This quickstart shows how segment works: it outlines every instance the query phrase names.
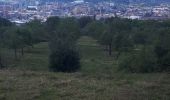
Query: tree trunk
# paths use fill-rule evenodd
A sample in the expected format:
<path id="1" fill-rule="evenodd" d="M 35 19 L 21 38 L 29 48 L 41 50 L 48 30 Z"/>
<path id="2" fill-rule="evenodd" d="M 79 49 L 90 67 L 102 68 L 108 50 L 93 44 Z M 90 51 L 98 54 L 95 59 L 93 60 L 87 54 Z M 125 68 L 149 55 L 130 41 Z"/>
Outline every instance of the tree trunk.
<path id="1" fill-rule="evenodd" d="M 117 59 L 118 59 L 121 53 L 121 52 L 118 51 L 116 58 Z"/>
<path id="2" fill-rule="evenodd" d="M 103 48 L 103 50 L 107 52 L 108 50 L 108 45 L 104 45 Z"/>
<path id="3" fill-rule="evenodd" d="M 34 48 L 34 45 L 32 43 L 31 47 Z"/>
<path id="4" fill-rule="evenodd" d="M 15 48 L 14 50 L 15 60 L 17 60 L 17 49 Z"/>
<path id="5" fill-rule="evenodd" d="M 2 58 L 0 54 L 0 69 L 2 69 L 4 67 L 2 62 Z"/>
<path id="6" fill-rule="evenodd" d="M 113 55 L 112 54 L 112 45 L 111 44 L 107 45 L 109 46 L 109 56 Z"/>
<path id="7" fill-rule="evenodd" d="M 21 48 L 21 53 L 23 57 L 24 55 L 24 48 Z"/>

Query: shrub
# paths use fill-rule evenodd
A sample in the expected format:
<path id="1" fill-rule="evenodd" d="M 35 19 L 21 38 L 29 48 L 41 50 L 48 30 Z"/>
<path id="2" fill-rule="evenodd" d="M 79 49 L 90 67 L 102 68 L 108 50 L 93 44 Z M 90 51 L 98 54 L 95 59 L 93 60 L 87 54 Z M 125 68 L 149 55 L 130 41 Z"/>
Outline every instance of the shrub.
<path id="1" fill-rule="evenodd" d="M 130 72 L 140 72 L 144 73 L 147 72 L 151 72 L 158 71 L 157 60 L 157 59 L 153 51 L 153 50 L 148 49 L 144 49 L 142 50 L 137 52 L 124 55 L 123 55 L 118 59 L 120 60 L 119 63 L 119 70 L 124 70 Z"/>
<path id="2" fill-rule="evenodd" d="M 50 50 L 51 52 L 49 60 L 50 58 L 50 70 L 54 71 L 67 72 L 72 72 L 77 71 L 80 67 L 80 62 L 79 62 L 80 60 L 78 51 L 76 49 L 75 41 L 72 41 L 68 35 L 61 34 L 61 37 L 59 34 L 58 36 L 53 38 L 49 43 Z"/>
<path id="3" fill-rule="evenodd" d="M 73 72 L 79 69 L 80 67 L 79 58 L 79 54 L 74 50 L 69 49 L 65 50 L 59 49 L 61 50 L 51 53 L 50 58 L 50 69 L 53 71 L 69 72 Z"/>
<path id="4" fill-rule="evenodd" d="M 168 54 L 159 59 L 159 63 L 158 61 L 160 67 L 159 68 L 160 71 L 170 71 L 170 51 Z"/>

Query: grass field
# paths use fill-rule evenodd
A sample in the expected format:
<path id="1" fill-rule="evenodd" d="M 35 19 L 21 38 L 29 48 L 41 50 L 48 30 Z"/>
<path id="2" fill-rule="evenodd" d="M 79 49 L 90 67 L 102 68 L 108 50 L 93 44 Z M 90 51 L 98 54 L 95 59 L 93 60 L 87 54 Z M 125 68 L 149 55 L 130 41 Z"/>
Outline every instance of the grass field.
<path id="1" fill-rule="evenodd" d="M 73 73 L 57 73 L 49 72 L 48 67 L 48 58 L 49 52 L 47 43 L 42 43 L 35 45 L 34 49 L 27 50 L 25 55 L 18 61 L 13 65 L 12 65 L 7 69 L 0 70 L 0 100 L 170 100 L 170 74 L 166 73 L 154 73 L 142 74 L 119 72 L 117 70 L 117 61 L 114 60 L 113 57 L 109 57 L 106 52 L 104 52 L 103 48 L 94 40 L 88 37 L 82 37 L 78 42 L 78 46 L 80 50 L 81 59 L 81 63 L 82 67 L 80 71 Z"/>

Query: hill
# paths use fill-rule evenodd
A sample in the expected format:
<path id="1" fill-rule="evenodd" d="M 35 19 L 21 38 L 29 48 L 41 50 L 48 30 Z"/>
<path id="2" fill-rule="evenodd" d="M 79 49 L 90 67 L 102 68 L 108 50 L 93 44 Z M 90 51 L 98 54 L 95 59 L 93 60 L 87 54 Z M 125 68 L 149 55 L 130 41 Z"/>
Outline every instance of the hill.
<path id="1" fill-rule="evenodd" d="M 47 43 L 41 43 L 34 46 L 34 48 L 28 49 L 25 55 L 21 60 L 16 63 L 16 67 L 12 67 L 8 69 L 0 70 L 0 100 L 61 100 L 113 100 L 111 99 L 118 100 L 170 100 L 170 85 L 169 87 L 170 81 L 170 75 L 167 73 L 150 73 L 146 74 L 138 73 L 131 73 L 117 72 L 116 69 L 117 63 L 103 51 L 103 49 L 94 39 L 87 37 L 82 37 L 77 44 L 79 47 L 82 58 L 81 62 L 82 66 L 81 70 L 75 73 L 58 73 L 48 72 L 48 57 L 49 52 Z"/>

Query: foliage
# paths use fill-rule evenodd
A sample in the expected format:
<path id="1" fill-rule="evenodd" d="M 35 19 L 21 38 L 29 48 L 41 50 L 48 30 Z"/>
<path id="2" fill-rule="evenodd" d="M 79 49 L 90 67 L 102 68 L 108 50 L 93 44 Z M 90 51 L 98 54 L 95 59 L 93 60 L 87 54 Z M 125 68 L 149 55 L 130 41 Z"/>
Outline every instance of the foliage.
<path id="1" fill-rule="evenodd" d="M 85 35 L 96 39 L 98 43 L 105 47 L 105 51 L 110 55 L 110 57 L 114 56 L 114 58 L 120 58 L 118 59 L 113 59 L 119 61 L 121 66 L 125 66 L 119 68 L 121 69 L 125 68 L 130 68 L 130 72 L 141 72 L 168 71 L 169 67 L 170 40 L 170 20 L 163 21 L 147 20 L 134 20 L 124 19 L 116 17 L 112 18 L 108 18 L 100 20 L 96 20 L 90 17 L 83 17 L 79 19 L 73 18 L 69 18 L 49 17 L 46 22 L 42 22 L 39 20 L 34 20 L 25 24 L 20 26 L 16 26 L 6 19 L 0 18 L 0 51 L 3 48 L 9 48 L 14 50 L 16 58 L 18 51 L 22 51 L 22 56 L 24 53 L 24 48 L 31 46 L 33 47 L 34 44 L 42 42 L 49 42 L 50 51 L 51 53 L 50 58 L 51 64 L 55 64 L 55 57 L 58 59 L 56 55 L 63 54 L 67 54 L 62 58 L 61 56 L 62 61 L 66 59 L 65 56 L 69 56 L 75 58 L 79 62 L 79 57 L 77 52 L 76 41 L 81 37 L 79 36 Z M 129 55 L 123 55 L 127 53 Z M 126 63 L 130 61 L 132 63 Z"/>
<path id="2" fill-rule="evenodd" d="M 101 34 L 106 31 L 107 26 L 102 22 L 98 21 L 94 21 L 86 25 L 86 27 L 84 27 L 83 31 L 84 35 L 87 35 L 92 37 L 96 39 L 99 39 Z"/>
<path id="3" fill-rule="evenodd" d="M 94 20 L 90 17 L 82 17 L 79 19 L 78 20 L 80 28 L 83 28 L 93 21 Z"/>
<path id="4" fill-rule="evenodd" d="M 50 58 L 50 69 L 53 71 L 70 72 L 72 72 L 77 71 L 80 67 L 79 56 L 77 52 L 77 51 L 69 49 L 59 49 L 61 50 L 51 53 Z"/>
<path id="5" fill-rule="evenodd" d="M 49 38 L 48 31 L 45 30 L 45 26 L 44 23 L 43 23 L 39 20 L 34 20 L 32 21 L 25 24 L 27 25 L 22 26 L 29 31 L 31 36 L 32 41 L 32 45 L 36 43 L 48 41 Z"/>
<path id="6" fill-rule="evenodd" d="M 67 19 L 63 19 L 58 23 L 57 21 L 52 23 L 51 25 L 57 25 L 57 27 L 52 29 L 54 30 L 53 31 L 50 37 L 49 45 L 51 53 L 50 51 L 50 55 L 49 58 L 50 60 L 50 66 L 49 66 L 52 71 L 70 72 L 73 72 L 79 69 L 80 67 L 80 60 L 78 51 L 76 49 L 76 40 L 78 39 L 80 31 L 79 32 L 79 27 L 77 21 L 73 18 L 65 18 Z M 53 20 L 55 20 L 54 17 Z"/>
<path id="7" fill-rule="evenodd" d="M 75 44 L 72 40 L 71 37 L 67 36 L 67 34 L 62 33 L 58 33 L 58 35 L 54 38 L 51 40 L 49 44 L 51 53 L 50 56 L 50 69 L 53 71 L 69 72 L 73 72 L 79 69 L 80 68 L 80 64 L 79 60 L 80 60 L 78 52 L 76 51 Z"/>
<path id="8" fill-rule="evenodd" d="M 145 48 L 140 51 L 135 52 L 137 53 L 132 53 L 125 55 L 124 54 L 121 58 L 120 56 L 119 62 L 120 60 L 119 65 L 119 70 L 125 70 L 129 72 L 134 72 L 132 73 L 140 72 L 144 73 L 145 72 L 150 72 L 159 71 L 159 69 L 157 67 L 157 59 L 153 51 L 154 50 L 147 49 Z"/>
<path id="9" fill-rule="evenodd" d="M 9 21 L 3 18 L 0 18 L 0 69 L 5 67 L 4 63 L 3 62 L 3 57 L 2 50 L 6 44 L 5 43 L 5 36 L 6 34 L 5 33 L 8 28 L 12 26 L 12 23 Z"/>
<path id="10" fill-rule="evenodd" d="M 12 26 L 12 23 L 8 20 L 0 17 L 0 27 L 8 26 Z"/>

